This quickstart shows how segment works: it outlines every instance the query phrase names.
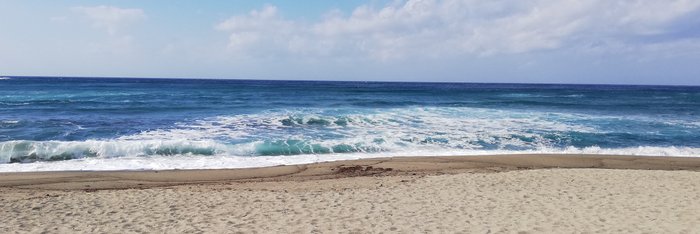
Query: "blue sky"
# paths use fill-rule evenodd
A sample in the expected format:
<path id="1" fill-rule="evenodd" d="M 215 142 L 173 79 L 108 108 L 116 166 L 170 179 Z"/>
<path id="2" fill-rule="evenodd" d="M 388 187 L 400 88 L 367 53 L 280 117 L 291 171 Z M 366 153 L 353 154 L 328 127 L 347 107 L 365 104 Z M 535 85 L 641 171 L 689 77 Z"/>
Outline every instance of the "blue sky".
<path id="1" fill-rule="evenodd" d="M 700 3 L 696 0 L 565 0 L 557 1 L 535 0 L 496 0 L 320 1 L 42 1 L 30 0 L 20 1 L 0 0 L 0 75 L 167 77 L 263 79 L 426 81 L 557 83 L 668 84 L 700 85 Z"/>

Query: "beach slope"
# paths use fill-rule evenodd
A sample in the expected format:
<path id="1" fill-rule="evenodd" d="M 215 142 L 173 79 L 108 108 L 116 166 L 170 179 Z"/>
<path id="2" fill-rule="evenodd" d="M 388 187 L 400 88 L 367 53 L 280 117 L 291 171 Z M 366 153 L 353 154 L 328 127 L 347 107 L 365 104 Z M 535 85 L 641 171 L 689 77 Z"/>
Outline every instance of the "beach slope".
<path id="1" fill-rule="evenodd" d="M 299 232 L 475 232 L 479 233 L 518 232 L 575 232 L 579 231 L 689 233 L 700 228 L 700 158 L 581 155 L 504 155 L 500 156 L 426 157 L 384 158 L 247 169 L 146 171 L 0 173 L 0 216 L 5 217 L 0 226 L 0 232 L 167 232 Z"/>

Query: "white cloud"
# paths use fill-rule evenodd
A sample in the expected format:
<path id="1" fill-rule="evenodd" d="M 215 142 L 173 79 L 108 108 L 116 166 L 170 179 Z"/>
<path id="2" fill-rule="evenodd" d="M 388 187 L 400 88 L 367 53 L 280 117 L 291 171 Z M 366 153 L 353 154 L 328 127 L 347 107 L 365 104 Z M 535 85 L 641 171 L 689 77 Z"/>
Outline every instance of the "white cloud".
<path id="1" fill-rule="evenodd" d="M 508 54 L 577 47 L 583 42 L 604 41 L 611 43 L 624 43 L 631 38 L 666 33 L 666 28 L 682 17 L 698 10 L 700 1 L 692 0 L 625 0 L 617 1 L 595 0 L 565 0 L 559 1 L 537 0 L 499 0 L 491 1 L 469 0 L 408 0 L 393 2 L 378 9 L 366 5 L 358 7 L 347 16 L 337 11 L 328 12 L 323 19 L 316 22 L 299 22 L 282 18 L 276 7 L 269 5 L 244 15 L 234 16 L 216 25 L 216 29 L 229 33 L 229 48 L 242 56 L 265 56 L 336 57 L 371 58 L 379 60 L 399 59 L 413 56 L 434 57 L 457 55 L 469 55 L 486 56 L 497 54 Z"/>
<path id="2" fill-rule="evenodd" d="M 138 21 L 145 19 L 146 15 L 142 9 L 132 8 L 122 8 L 111 6 L 99 6 L 89 7 L 79 6 L 72 9 L 79 12 L 92 21 L 94 27 L 106 30 L 111 35 L 115 35 L 121 28 Z"/>
<path id="3" fill-rule="evenodd" d="M 245 15 L 239 16 L 235 16 L 218 24 L 215 28 L 218 30 L 230 32 L 229 37 L 228 49 L 236 52 L 242 55 L 253 55 L 260 56 L 278 51 L 286 51 L 290 49 L 286 47 L 293 47 L 292 39 L 305 33 L 304 28 L 291 21 L 284 20 L 278 15 L 278 11 L 276 7 L 271 5 L 266 5 L 260 10 L 254 10 Z"/>
<path id="4" fill-rule="evenodd" d="M 700 5 L 700 1 L 694 0 L 676 0 L 674 1 L 629 1 L 626 7 L 622 9 L 622 14 L 619 18 L 619 22 L 620 26 L 630 27 L 630 29 L 642 34 L 654 34 L 661 33 L 664 31 L 659 27 L 677 18 L 686 14 L 697 10 Z"/>

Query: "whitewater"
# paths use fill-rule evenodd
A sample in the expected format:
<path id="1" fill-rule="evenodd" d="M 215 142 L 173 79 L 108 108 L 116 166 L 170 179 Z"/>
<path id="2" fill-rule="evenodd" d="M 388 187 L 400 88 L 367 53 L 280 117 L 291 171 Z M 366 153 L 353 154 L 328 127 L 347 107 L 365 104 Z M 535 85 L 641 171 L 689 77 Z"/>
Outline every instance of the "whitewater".
<path id="1" fill-rule="evenodd" d="M 700 157 L 700 88 L 677 86 L 542 85 L 512 84 L 413 83 L 215 80 L 193 80 L 24 77 L 0 80 L 0 171 L 140 170 L 238 168 L 283 165 L 378 157 L 522 154 L 545 153 L 570 154 L 596 154 Z"/>

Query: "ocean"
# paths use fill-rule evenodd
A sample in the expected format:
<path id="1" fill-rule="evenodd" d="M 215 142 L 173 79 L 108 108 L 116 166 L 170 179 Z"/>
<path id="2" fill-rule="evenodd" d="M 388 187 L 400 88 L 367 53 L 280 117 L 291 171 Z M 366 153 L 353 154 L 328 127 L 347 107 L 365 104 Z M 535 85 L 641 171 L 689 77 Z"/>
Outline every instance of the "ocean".
<path id="1" fill-rule="evenodd" d="M 451 83 L 352 82 L 175 79 L 16 77 L 0 77 L 0 171 L 115 170 L 226 168 L 253 167 L 375 157 L 515 154 L 538 153 L 603 154 L 668 156 L 700 156 L 700 87 L 672 86 Z"/>

